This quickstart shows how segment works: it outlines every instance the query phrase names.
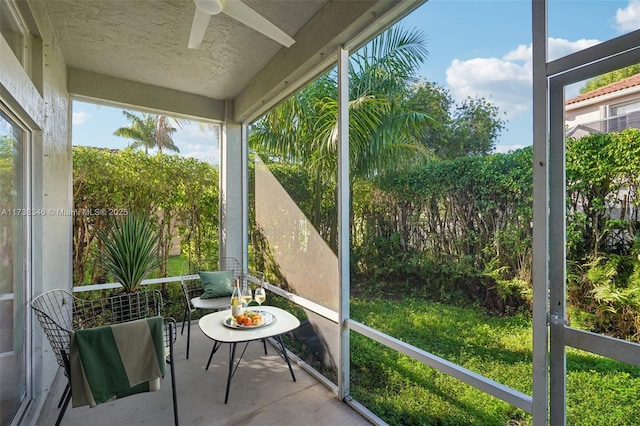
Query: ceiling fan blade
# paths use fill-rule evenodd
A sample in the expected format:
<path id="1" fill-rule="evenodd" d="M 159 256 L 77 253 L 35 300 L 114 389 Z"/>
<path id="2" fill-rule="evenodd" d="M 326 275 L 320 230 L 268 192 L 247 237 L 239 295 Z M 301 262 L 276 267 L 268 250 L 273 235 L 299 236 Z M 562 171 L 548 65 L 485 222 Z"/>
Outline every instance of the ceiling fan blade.
<path id="1" fill-rule="evenodd" d="M 237 0 L 227 0 L 224 5 L 223 13 L 261 33 L 283 45 L 289 47 L 296 41 L 275 25 L 241 1 Z"/>
<path id="2" fill-rule="evenodd" d="M 201 44 L 208 26 L 209 20 L 210 22 L 211 15 L 203 12 L 196 8 L 191 29 L 188 46 L 189 49 L 198 49 Z"/>

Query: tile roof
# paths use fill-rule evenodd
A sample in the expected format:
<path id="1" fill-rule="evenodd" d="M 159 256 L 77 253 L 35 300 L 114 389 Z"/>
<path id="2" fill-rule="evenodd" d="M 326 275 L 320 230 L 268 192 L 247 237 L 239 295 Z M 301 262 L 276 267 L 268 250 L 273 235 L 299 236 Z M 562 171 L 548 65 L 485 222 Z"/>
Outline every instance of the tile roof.
<path id="1" fill-rule="evenodd" d="M 618 81 L 611 83 L 607 85 L 573 98 L 566 101 L 566 105 L 577 103 L 589 99 L 619 91 L 633 87 L 640 86 L 640 73 L 634 75 Z"/>

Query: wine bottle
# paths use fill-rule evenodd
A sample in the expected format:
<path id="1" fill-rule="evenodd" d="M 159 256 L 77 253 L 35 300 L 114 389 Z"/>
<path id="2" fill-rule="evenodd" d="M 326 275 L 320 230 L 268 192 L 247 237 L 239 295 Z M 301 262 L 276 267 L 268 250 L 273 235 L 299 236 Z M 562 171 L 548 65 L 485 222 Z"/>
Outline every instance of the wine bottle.
<path id="1" fill-rule="evenodd" d="M 239 287 L 239 281 L 236 277 L 234 284 L 234 287 L 230 302 L 231 308 L 231 314 L 234 318 L 242 314 L 242 304 L 241 293 Z"/>

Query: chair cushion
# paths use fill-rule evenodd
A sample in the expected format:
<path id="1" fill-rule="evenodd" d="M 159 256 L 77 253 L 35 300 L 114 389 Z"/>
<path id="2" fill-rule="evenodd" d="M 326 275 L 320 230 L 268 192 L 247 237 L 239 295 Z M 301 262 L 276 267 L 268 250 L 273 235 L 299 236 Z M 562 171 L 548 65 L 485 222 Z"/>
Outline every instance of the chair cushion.
<path id="1" fill-rule="evenodd" d="M 203 299 L 200 297 L 192 298 L 191 301 L 192 304 L 195 309 L 210 310 L 220 310 L 225 309 L 230 307 L 230 298 L 226 296 L 224 297 L 209 299 Z"/>
<path id="2" fill-rule="evenodd" d="M 204 292 L 200 297 L 203 299 L 219 298 L 220 297 L 231 296 L 233 289 L 233 275 L 232 271 L 201 271 L 199 274 L 202 284 Z"/>

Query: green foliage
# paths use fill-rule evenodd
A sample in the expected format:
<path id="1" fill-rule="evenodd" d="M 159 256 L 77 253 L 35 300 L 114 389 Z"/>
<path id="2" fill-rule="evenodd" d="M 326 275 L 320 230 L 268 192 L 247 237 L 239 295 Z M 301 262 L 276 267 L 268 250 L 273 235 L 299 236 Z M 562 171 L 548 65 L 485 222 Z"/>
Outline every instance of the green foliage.
<path id="1" fill-rule="evenodd" d="M 420 129 L 417 136 L 423 145 L 438 158 L 445 159 L 476 155 L 488 155 L 493 151 L 497 138 L 505 126 L 505 122 L 500 116 L 499 109 L 484 98 L 468 98 L 459 104 L 455 104 L 448 90 L 438 86 L 434 83 L 424 81 L 414 86 L 405 101 L 412 110 L 423 113 L 433 118 L 438 124 Z"/>
<path id="2" fill-rule="evenodd" d="M 401 300 L 385 299 L 353 299 L 349 308 L 354 319 L 403 341 L 527 394 L 532 394 L 532 324 L 526 317 L 518 316 L 503 318 L 489 317 L 479 310 L 426 302 L 419 298 L 406 298 Z M 352 334 L 350 391 L 352 395 L 390 425 L 531 425 L 531 417 L 519 409 L 473 388 L 358 334 Z M 640 407 L 637 403 L 637 395 L 640 390 L 640 368 L 570 349 L 567 354 L 567 424 L 594 426 L 609 424 L 630 424 L 629 419 L 640 418 Z"/>
<path id="3" fill-rule="evenodd" d="M 106 232 L 99 231 L 98 235 L 103 245 L 103 249 L 101 253 L 101 260 L 107 273 L 111 275 L 114 280 L 121 283 L 125 293 L 132 293 L 139 290 L 142 280 L 153 270 L 158 266 L 158 258 L 157 251 L 158 235 L 151 227 L 146 215 L 129 214 L 112 220 Z"/>
<path id="4" fill-rule="evenodd" d="M 160 260 L 159 276 L 166 276 L 167 262 L 175 237 L 180 237 L 181 251 L 187 255 L 213 257 L 217 256 L 218 222 L 218 167 L 194 159 L 162 154 L 149 156 L 141 152 L 129 149 L 114 151 L 84 147 L 73 147 L 73 194 L 74 198 L 73 223 L 73 252 L 74 284 L 105 282 L 106 278 L 97 260 L 101 246 L 97 236 L 99 230 L 106 231 L 110 217 L 134 211 L 149 218 L 151 225 L 158 234 L 158 248 Z"/>
<path id="5" fill-rule="evenodd" d="M 351 172 L 357 176 L 371 176 L 389 167 L 393 167 L 400 158 L 407 159 L 414 158 L 420 149 L 409 130 L 431 124 L 431 119 L 408 109 L 403 99 L 408 87 L 426 56 L 425 39 L 423 34 L 417 31 L 406 31 L 397 27 L 385 32 L 351 56 L 349 66 L 349 124 Z M 303 165 L 312 171 L 311 176 L 334 181 L 337 173 L 337 136 L 336 132 L 338 116 L 337 85 L 337 71 L 333 69 L 288 99 L 255 123 L 251 130 L 250 139 L 251 147 L 259 152 L 267 153 L 278 160 Z"/>
<path id="6" fill-rule="evenodd" d="M 361 263 L 375 265 L 375 253 L 367 248 L 366 244 L 379 238 L 389 239 L 398 234 L 398 248 L 405 250 L 414 250 L 443 265 L 453 259 L 469 258 L 473 267 L 480 271 L 484 270 L 487 263 L 497 257 L 501 266 L 509 266 L 512 276 L 520 275 L 524 278 L 529 276 L 531 204 L 532 179 L 531 174 L 531 149 L 525 149 L 509 154 L 500 154 L 484 157 L 463 157 L 455 160 L 429 163 L 422 167 L 380 178 L 376 183 L 380 191 L 373 192 L 371 202 L 380 207 L 370 223 L 362 232 L 369 234 L 362 237 L 363 246 L 353 247 L 358 256 L 364 256 Z M 367 213 L 366 202 L 353 201 L 356 216 Z"/>
<path id="7" fill-rule="evenodd" d="M 424 35 L 418 31 L 409 31 L 396 27 L 385 32 L 351 55 L 349 65 L 349 153 L 352 177 L 369 177 L 396 169 L 401 165 L 424 161 L 426 152 L 414 136 L 419 129 L 431 125 L 432 120 L 423 114 L 410 110 L 404 100 L 408 85 L 414 81 L 417 71 L 427 54 Z M 331 212 L 336 210 L 338 101 L 337 96 L 337 69 L 332 69 L 271 111 L 253 125 L 250 134 L 250 146 L 273 161 L 299 165 L 308 170 L 314 194 L 314 214 L 309 216 L 318 230 L 333 249 L 337 249 L 337 216 Z"/>
<path id="8" fill-rule="evenodd" d="M 531 292 L 532 150 L 528 148 L 511 153 L 436 162 L 354 186 L 353 208 L 355 217 L 352 242 L 353 271 L 362 282 L 386 294 L 392 294 L 387 281 L 412 283 L 411 288 L 422 288 L 424 298 L 458 304 L 472 303 L 494 312 L 518 312 L 530 308 Z M 567 142 L 567 242 L 569 271 L 568 292 L 572 322 L 589 330 L 637 340 L 640 311 L 637 294 L 640 283 L 637 255 L 640 251 L 637 242 L 639 192 L 637 175 L 640 171 L 640 129 L 628 129 L 620 133 L 598 134 Z"/>
<path id="9" fill-rule="evenodd" d="M 4 212 L 0 217 L 0 227 L 3 231 L 2 242 L 0 246 L 0 258 L 2 258 L 4 271 L 9 271 L 13 268 L 21 268 L 14 263 L 20 261 L 15 252 L 17 241 L 24 239 L 21 230 L 21 222 L 17 218 L 5 212 L 25 207 L 22 199 L 23 195 L 21 189 L 24 184 L 21 180 L 19 172 L 22 168 L 23 157 L 20 152 L 20 144 L 12 134 L 0 134 L 0 210 Z M 0 293 L 13 293 L 14 289 L 14 279 L 9 272 L 0 273 Z"/>
<path id="10" fill-rule="evenodd" d="M 586 83 L 584 87 L 580 88 L 580 93 L 583 94 L 592 91 L 609 84 L 640 73 L 640 64 L 636 64 L 627 67 L 604 74 L 588 81 Z"/>
<path id="11" fill-rule="evenodd" d="M 640 261 L 636 255 L 626 255 L 608 254 L 581 265 L 577 272 L 570 275 L 568 282 L 568 290 L 572 308 L 570 312 L 577 326 L 592 331 L 616 337 L 640 342 Z"/>
<path id="12" fill-rule="evenodd" d="M 359 294 L 394 296 L 416 293 L 425 299 L 463 305 L 476 305 L 501 316 L 531 309 L 532 249 L 532 148 L 526 148 L 510 153 L 433 162 L 388 174 L 381 174 L 374 179 L 354 178 L 352 188 L 351 259 L 352 280 Z M 636 234 L 640 201 L 637 175 L 640 170 L 640 129 L 629 129 L 619 133 L 593 135 L 567 142 L 567 247 L 569 270 L 568 291 L 572 321 L 587 329 L 636 340 L 640 307 L 636 301 L 636 285 L 640 280 L 635 258 L 616 263 L 616 280 L 608 284 L 596 275 L 604 273 L 604 269 L 588 266 L 592 259 L 606 258 L 610 269 L 615 256 L 637 256 Z M 312 215 L 319 198 L 328 217 L 336 214 L 332 207 L 333 194 L 322 192 L 320 199 L 313 183 L 314 178 L 305 167 L 274 163 L 270 166 L 306 215 Z M 331 219 L 320 216 L 314 224 L 326 234 L 329 228 L 321 227 Z"/>
<path id="13" fill-rule="evenodd" d="M 627 129 L 619 133 L 593 134 L 577 139 L 568 139 L 566 153 L 567 161 L 567 197 L 569 224 L 568 245 L 571 249 L 570 258 L 575 260 L 580 259 L 597 258 L 602 251 L 627 255 L 633 246 L 638 220 L 638 208 L 640 201 L 638 174 L 640 170 L 640 129 Z"/>

